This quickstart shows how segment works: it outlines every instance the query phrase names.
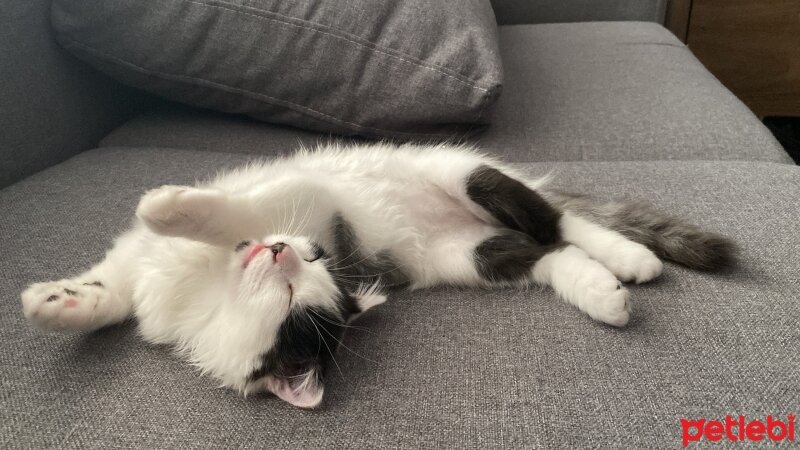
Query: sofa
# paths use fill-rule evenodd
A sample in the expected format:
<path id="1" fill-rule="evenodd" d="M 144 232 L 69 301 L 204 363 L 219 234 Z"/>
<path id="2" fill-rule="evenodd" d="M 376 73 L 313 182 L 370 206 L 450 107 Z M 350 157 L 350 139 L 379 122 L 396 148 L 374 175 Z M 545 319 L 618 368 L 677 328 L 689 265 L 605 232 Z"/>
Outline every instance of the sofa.
<path id="1" fill-rule="evenodd" d="M 706 70 L 688 48 L 663 27 L 664 0 L 555 1 L 493 0 L 506 79 L 489 128 L 469 141 L 533 177 L 553 171 L 553 185 L 605 197 L 642 199 L 736 240 L 742 250 L 739 267 L 724 273 L 700 273 L 669 264 L 658 281 L 631 287 L 634 313 L 628 327 L 617 329 L 594 322 L 544 289 L 486 291 L 452 288 L 400 293 L 361 318 L 336 356 L 341 370 L 330 373 L 321 409 L 301 410 L 267 395 L 243 397 L 218 385 L 175 357 L 169 348 L 149 346 L 139 339 L 133 322 L 87 334 L 48 334 L 28 326 L 21 312 L 19 294 L 29 283 L 75 275 L 100 259 L 116 234 L 128 227 L 140 194 L 163 183 L 189 183 L 250 160 L 289 153 L 300 145 L 328 141 L 330 136 L 165 102 L 117 83 L 69 55 L 54 42 L 48 19 L 49 0 L 10 3 L 0 22 L 0 211 L 0 341 L 1 398 L 0 442 L 4 448 L 211 448 L 230 447 L 295 448 L 542 447 L 569 448 L 677 448 L 683 444 L 682 420 L 724 420 L 727 415 L 759 419 L 797 414 L 800 403 L 800 280 L 799 275 L 800 171 L 760 121 Z"/>

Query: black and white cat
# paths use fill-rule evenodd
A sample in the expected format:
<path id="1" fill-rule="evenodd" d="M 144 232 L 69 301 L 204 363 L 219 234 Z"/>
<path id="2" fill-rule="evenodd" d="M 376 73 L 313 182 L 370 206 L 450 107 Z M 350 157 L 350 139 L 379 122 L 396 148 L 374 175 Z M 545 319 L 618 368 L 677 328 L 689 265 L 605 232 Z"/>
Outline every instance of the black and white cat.
<path id="1" fill-rule="evenodd" d="M 397 288 L 417 289 L 444 284 L 473 286 L 542 284 L 551 286 L 560 297 L 595 319 L 617 327 L 627 324 L 630 312 L 629 293 L 619 282 L 647 282 L 662 273 L 661 257 L 698 269 L 714 269 L 732 263 L 734 247 L 729 240 L 658 213 L 646 206 L 627 203 L 596 203 L 585 197 L 540 190 L 542 181 L 526 181 L 490 158 L 461 147 L 376 145 L 341 148 L 331 146 L 312 152 L 302 151 L 290 158 L 250 165 L 219 176 L 215 181 L 197 186 L 164 186 L 146 193 L 139 203 L 133 228 L 118 238 L 102 262 L 76 278 L 34 284 L 21 294 L 24 314 L 31 323 L 46 330 L 88 331 L 136 317 L 141 334 L 148 342 L 174 345 L 189 361 L 224 384 L 243 393 L 268 391 L 299 407 L 315 407 L 322 400 L 324 374 L 349 320 L 386 300 L 385 292 Z"/>

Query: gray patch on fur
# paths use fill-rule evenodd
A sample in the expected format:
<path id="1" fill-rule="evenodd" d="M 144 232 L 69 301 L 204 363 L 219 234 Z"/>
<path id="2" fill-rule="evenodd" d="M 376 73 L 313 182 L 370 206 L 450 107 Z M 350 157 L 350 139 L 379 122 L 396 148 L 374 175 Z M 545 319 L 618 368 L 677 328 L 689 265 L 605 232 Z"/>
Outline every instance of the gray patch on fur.
<path id="1" fill-rule="evenodd" d="M 485 279 L 494 283 L 522 281 L 530 278 L 531 271 L 534 264 L 546 254 L 564 247 L 564 243 L 541 245 L 530 236 L 525 233 L 513 230 L 503 230 L 501 233 L 484 241 L 477 246 L 474 253 L 476 267 L 480 275 Z"/>
<path id="2" fill-rule="evenodd" d="M 660 212 L 647 203 L 636 201 L 601 201 L 586 195 L 562 192 L 549 191 L 543 193 L 548 200 L 562 209 L 583 217 L 597 224 L 618 232 L 627 238 L 646 246 L 662 258 L 698 270 L 717 270 L 731 267 L 736 263 L 737 245 L 728 238 L 716 233 L 705 231 L 685 221 Z"/>
<path id="3" fill-rule="evenodd" d="M 334 246 L 329 267 L 331 273 L 337 281 L 342 283 L 352 292 L 356 291 L 360 286 L 369 286 L 377 284 L 386 289 L 398 289 L 407 287 L 410 283 L 408 276 L 400 269 L 397 261 L 388 250 L 381 250 L 372 254 L 364 255 L 360 249 L 360 242 L 349 222 L 344 219 L 339 213 L 332 218 L 331 230 Z"/>
<path id="4" fill-rule="evenodd" d="M 531 189 L 518 180 L 510 177 L 499 170 L 486 165 L 481 165 L 470 173 L 466 182 L 466 191 L 469 198 L 510 229 L 526 233 L 541 244 L 551 244 L 561 241 L 560 230 L 558 224 L 561 217 L 561 212 L 550 204 L 537 192 Z"/>

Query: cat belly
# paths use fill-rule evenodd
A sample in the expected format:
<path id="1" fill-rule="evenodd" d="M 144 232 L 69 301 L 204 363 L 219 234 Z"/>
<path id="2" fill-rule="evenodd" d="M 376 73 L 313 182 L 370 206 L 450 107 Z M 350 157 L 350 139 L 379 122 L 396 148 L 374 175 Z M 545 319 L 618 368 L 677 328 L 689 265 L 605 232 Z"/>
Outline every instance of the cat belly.
<path id="1" fill-rule="evenodd" d="M 418 235 L 418 246 L 413 253 L 401 248 L 394 249 L 413 270 L 409 270 L 412 280 L 411 289 L 427 287 L 443 283 L 474 284 L 479 282 L 474 266 L 473 252 L 476 246 L 497 233 L 497 227 L 493 224 L 488 223 L 474 214 L 461 202 L 435 187 L 428 187 L 404 198 L 403 208 L 406 212 L 409 223 Z"/>

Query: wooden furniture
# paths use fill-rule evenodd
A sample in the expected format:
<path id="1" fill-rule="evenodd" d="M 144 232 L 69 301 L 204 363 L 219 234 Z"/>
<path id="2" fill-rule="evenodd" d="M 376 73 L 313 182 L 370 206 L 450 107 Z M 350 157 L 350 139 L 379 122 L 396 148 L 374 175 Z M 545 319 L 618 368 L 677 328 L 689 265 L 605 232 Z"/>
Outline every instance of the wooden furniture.
<path id="1" fill-rule="evenodd" d="M 669 0 L 666 24 L 678 37 L 682 39 L 711 72 L 716 76 L 759 116 L 791 116 L 800 117 L 800 0 Z"/>

